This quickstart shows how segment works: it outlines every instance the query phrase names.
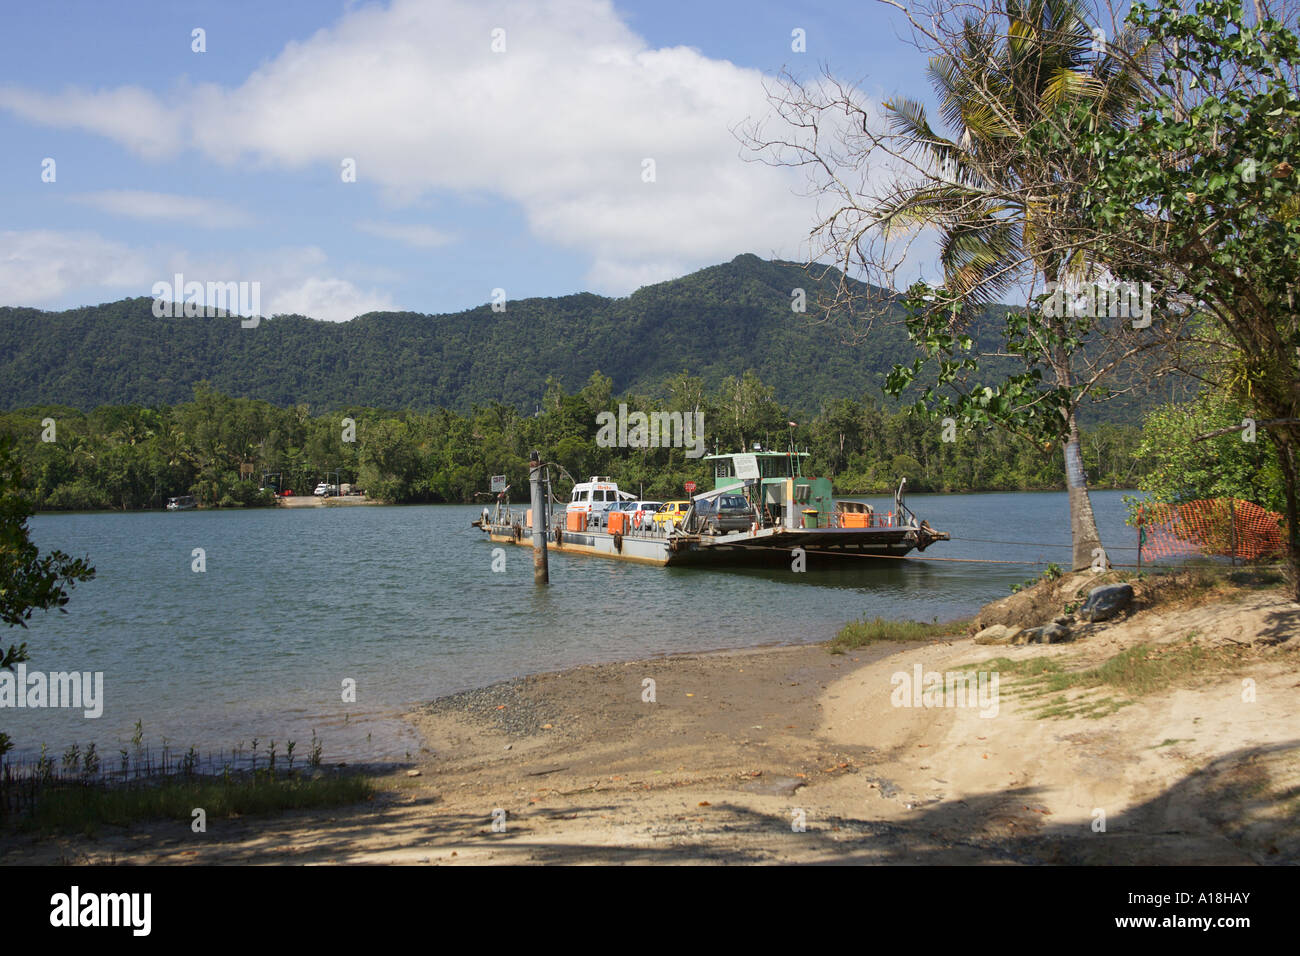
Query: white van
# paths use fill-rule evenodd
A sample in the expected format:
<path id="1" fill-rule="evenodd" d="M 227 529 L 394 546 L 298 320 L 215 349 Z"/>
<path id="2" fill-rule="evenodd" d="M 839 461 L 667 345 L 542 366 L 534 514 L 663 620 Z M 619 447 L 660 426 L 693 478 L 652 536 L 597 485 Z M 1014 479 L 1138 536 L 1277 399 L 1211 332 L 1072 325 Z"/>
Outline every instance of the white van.
<path id="1" fill-rule="evenodd" d="M 617 484 L 611 481 L 608 477 L 592 476 L 589 481 L 576 484 L 566 509 L 567 513 L 586 512 L 588 525 L 600 525 L 604 523 L 605 513 L 621 501 L 635 499 L 634 495 L 619 491 Z"/>

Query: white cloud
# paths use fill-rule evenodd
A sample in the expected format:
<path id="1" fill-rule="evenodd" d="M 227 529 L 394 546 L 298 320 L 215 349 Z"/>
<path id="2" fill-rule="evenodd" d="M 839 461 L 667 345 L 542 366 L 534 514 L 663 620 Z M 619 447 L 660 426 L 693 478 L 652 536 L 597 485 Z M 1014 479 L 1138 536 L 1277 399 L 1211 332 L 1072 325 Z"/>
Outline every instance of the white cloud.
<path id="1" fill-rule="evenodd" d="M 112 214 L 147 220 L 184 222 L 188 225 L 205 228 L 234 228 L 252 225 L 253 219 L 246 211 L 225 202 L 181 195 L 131 190 L 107 190 L 91 193 L 75 194 L 69 197 L 73 201 L 87 204 Z"/>
<path id="2" fill-rule="evenodd" d="M 149 295 L 155 282 L 173 283 L 178 272 L 185 282 L 259 282 L 262 314 L 294 313 L 328 321 L 344 321 L 370 311 L 394 309 L 393 299 L 381 291 L 360 288 L 349 279 L 336 274 L 323 250 L 313 246 L 240 253 L 230 256 L 197 255 L 170 247 L 135 248 L 91 233 L 39 230 L 0 232 L 0 304 L 60 308 L 97 296 L 104 297 Z"/>
<path id="3" fill-rule="evenodd" d="M 363 292 L 350 282 L 336 278 L 308 277 L 293 287 L 280 287 L 265 301 L 267 306 L 264 310 L 270 314 L 298 314 L 329 321 L 345 321 L 367 312 L 393 310 L 393 301 L 385 294 L 378 293 L 373 290 Z"/>
<path id="4" fill-rule="evenodd" d="M 790 171 L 742 161 L 732 128 L 769 110 L 760 73 L 683 48 L 652 49 L 623 23 L 608 0 L 395 0 L 390 6 L 361 6 L 304 41 L 291 43 L 237 87 L 208 85 L 176 91 L 166 100 L 134 88 L 46 95 L 0 88 L 0 105 L 32 120 L 98 131 L 151 158 L 186 143 L 220 164 L 255 162 L 288 170 L 322 165 L 336 171 L 345 157 L 356 159 L 358 180 L 407 201 L 430 191 L 497 195 L 519 203 L 538 238 L 574 249 L 591 261 L 588 279 L 605 292 L 628 292 L 634 276 L 677 274 L 751 250 L 799 258 L 812 214 L 810 202 L 791 192 L 798 180 Z M 491 51 L 492 29 L 506 30 L 506 53 Z M 642 182 L 642 160 L 655 159 L 656 182 Z"/>
<path id="5" fill-rule="evenodd" d="M 433 248 L 449 244 L 454 241 L 454 236 L 427 225 L 393 223 L 369 221 L 363 221 L 356 224 L 358 229 L 369 234 L 419 248 Z"/>
<path id="6" fill-rule="evenodd" d="M 122 243 L 106 239 L 92 233 L 35 230 L 0 232 L 0 303 L 33 306 L 45 305 L 77 290 L 109 290 L 110 295 L 130 289 L 147 289 L 157 276 L 146 256 Z"/>
<path id="7" fill-rule="evenodd" d="M 129 86 L 107 91 L 87 91 L 70 89 L 61 94 L 46 94 L 10 86 L 0 87 L 0 108 L 7 109 L 29 120 L 53 126 L 82 128 L 110 137 L 146 157 L 157 159 L 175 155 L 182 144 L 175 131 L 184 127 L 185 118 L 176 114 L 174 109 L 163 105 L 151 91 Z"/>

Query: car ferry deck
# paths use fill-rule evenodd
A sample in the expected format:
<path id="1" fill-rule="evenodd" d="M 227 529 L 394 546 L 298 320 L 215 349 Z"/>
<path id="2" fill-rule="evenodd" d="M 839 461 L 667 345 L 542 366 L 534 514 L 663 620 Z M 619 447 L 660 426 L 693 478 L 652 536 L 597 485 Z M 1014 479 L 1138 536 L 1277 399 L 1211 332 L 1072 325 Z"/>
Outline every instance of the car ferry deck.
<path id="1" fill-rule="evenodd" d="M 681 520 L 655 521 L 652 516 L 611 509 L 610 505 L 633 497 L 599 475 L 577 485 L 563 511 L 552 505 L 538 518 L 550 549 L 656 565 L 791 564 L 801 551 L 806 564 L 866 557 L 899 558 L 949 538 L 949 533 L 932 529 L 905 505 L 903 479 L 894 495 L 894 509 L 881 515 L 864 502 L 834 499 L 830 479 L 802 475 L 806 452 L 760 452 L 707 456 L 714 463 L 714 489 L 694 496 Z M 503 491 L 475 524 L 494 542 L 533 547 L 533 509 L 509 504 Z M 742 494 L 752 520 L 743 530 L 723 530 L 716 518 L 718 498 Z"/>

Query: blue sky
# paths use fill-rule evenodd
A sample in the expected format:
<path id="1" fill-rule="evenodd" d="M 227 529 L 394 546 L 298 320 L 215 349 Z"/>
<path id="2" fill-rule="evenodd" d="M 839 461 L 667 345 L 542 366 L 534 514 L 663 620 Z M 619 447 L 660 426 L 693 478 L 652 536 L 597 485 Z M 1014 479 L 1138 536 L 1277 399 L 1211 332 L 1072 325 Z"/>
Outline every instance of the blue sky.
<path id="1" fill-rule="evenodd" d="M 483 304 L 501 287 L 509 298 L 591 291 L 615 295 L 748 252 L 800 260 L 816 209 L 793 172 L 743 161 L 732 128 L 767 109 L 762 82 L 785 68 L 810 78 L 825 64 L 837 78 L 856 82 L 868 98 L 927 94 L 923 58 L 903 40 L 905 23 L 882 3 L 657 2 L 396 0 L 386 3 L 261 2 L 55 3 L 10 6 L 0 44 L 0 304 L 56 309 L 143 294 L 179 270 L 188 281 L 259 281 L 263 313 L 300 312 L 331 321 L 385 307 L 444 313 Z M 790 49 L 795 27 L 806 31 L 806 53 Z M 492 30 L 504 29 L 505 50 L 492 52 Z M 203 29 L 206 52 L 193 51 L 193 29 Z M 356 163 L 356 182 L 343 182 L 343 163 Z M 41 181 L 46 158 L 54 160 L 54 182 Z M 654 159 L 654 182 L 645 182 L 645 159 Z"/>

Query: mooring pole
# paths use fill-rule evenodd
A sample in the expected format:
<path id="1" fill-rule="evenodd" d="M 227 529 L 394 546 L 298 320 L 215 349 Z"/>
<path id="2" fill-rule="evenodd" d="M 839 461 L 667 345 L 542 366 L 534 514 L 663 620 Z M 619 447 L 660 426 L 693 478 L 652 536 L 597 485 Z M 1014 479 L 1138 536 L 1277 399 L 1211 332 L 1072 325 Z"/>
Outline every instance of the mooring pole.
<path id="1" fill-rule="evenodd" d="M 537 585 L 549 585 L 546 524 L 546 500 L 543 488 L 543 470 L 538 451 L 532 451 L 530 458 L 530 481 L 532 520 L 532 539 L 534 554 L 534 580 Z"/>

